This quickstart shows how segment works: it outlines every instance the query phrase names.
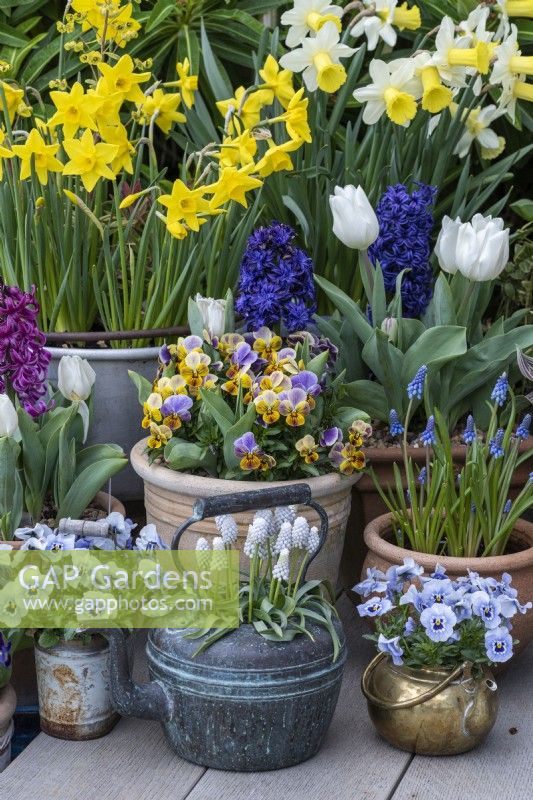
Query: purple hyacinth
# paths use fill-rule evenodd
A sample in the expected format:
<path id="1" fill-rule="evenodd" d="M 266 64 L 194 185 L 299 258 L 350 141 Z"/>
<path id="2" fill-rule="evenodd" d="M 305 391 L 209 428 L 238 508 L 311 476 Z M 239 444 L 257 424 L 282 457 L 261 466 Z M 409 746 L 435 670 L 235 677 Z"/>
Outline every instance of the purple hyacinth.
<path id="1" fill-rule="evenodd" d="M 402 276 L 401 296 L 404 317 L 420 317 L 426 309 L 433 295 L 433 272 L 430 264 L 431 248 L 430 239 L 434 224 L 432 212 L 437 189 L 418 182 L 417 187 L 411 194 L 403 183 L 388 187 L 379 202 L 376 211 L 379 222 L 379 236 L 369 249 L 369 256 L 374 264 L 379 263 L 382 268 L 386 292 L 395 294 L 397 277 L 404 270 L 410 270 Z"/>
<path id="2" fill-rule="evenodd" d="M 270 226 L 259 228 L 249 237 L 241 264 L 235 309 L 245 319 L 248 330 L 252 331 L 264 326 L 272 327 L 279 323 L 283 323 L 288 333 L 305 329 L 316 309 L 316 295 L 313 277 L 313 262 L 305 251 L 295 246 L 294 241 L 296 234 L 290 226 L 275 221 Z"/>
<path id="3" fill-rule="evenodd" d="M 17 287 L 0 286 L 0 393 L 5 393 L 9 387 L 15 392 L 26 411 L 34 417 L 43 413 L 47 408 L 46 403 L 41 399 L 47 392 L 46 377 L 51 356 L 45 349 L 46 338 L 39 329 L 37 323 L 39 307 L 35 294 L 35 287 L 29 292 L 24 292 Z"/>
<path id="4" fill-rule="evenodd" d="M 1 631 L 0 630 L 0 667 L 8 669 L 11 665 L 11 655 L 12 643 L 5 639 Z"/>
<path id="5" fill-rule="evenodd" d="M 491 399 L 496 402 L 498 406 L 502 407 L 505 403 L 508 391 L 509 391 L 509 385 L 507 375 L 506 373 L 503 373 L 497 380 L 495 385 L 491 394 Z"/>
<path id="6" fill-rule="evenodd" d="M 420 437 L 422 444 L 426 447 L 430 446 L 435 445 L 436 441 L 435 430 L 435 419 L 432 414 L 427 420 L 427 424 L 425 429 L 422 433 Z"/>
<path id="7" fill-rule="evenodd" d="M 389 428 L 391 436 L 401 436 L 404 432 L 404 427 L 400 421 L 398 413 L 395 409 L 391 409 L 389 416 Z"/>
<path id="8" fill-rule="evenodd" d="M 415 398 L 421 400 L 423 396 L 425 380 L 427 373 L 427 365 L 422 365 L 415 375 L 412 381 L 408 384 L 407 391 L 407 395 L 410 400 Z"/>
<path id="9" fill-rule="evenodd" d="M 524 417 L 522 421 L 516 430 L 516 437 L 525 440 L 529 437 L 530 430 L 532 418 L 531 414 L 527 413 Z"/>
<path id="10" fill-rule="evenodd" d="M 476 431 L 474 419 L 472 415 L 468 415 L 467 422 L 465 429 L 463 433 L 463 440 L 466 445 L 471 445 L 475 441 L 477 436 Z"/>
<path id="11" fill-rule="evenodd" d="M 504 430 L 501 428 L 497 430 L 497 431 L 494 437 L 490 440 L 489 447 L 489 451 L 492 456 L 497 459 L 504 456 L 504 450 L 502 446 L 504 437 Z"/>

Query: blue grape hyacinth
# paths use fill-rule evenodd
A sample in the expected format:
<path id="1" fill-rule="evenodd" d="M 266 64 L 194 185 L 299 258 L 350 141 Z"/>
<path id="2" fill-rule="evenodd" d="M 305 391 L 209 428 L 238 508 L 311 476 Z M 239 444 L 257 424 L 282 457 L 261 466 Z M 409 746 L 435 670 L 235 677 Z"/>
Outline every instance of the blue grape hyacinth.
<path id="1" fill-rule="evenodd" d="M 427 366 L 422 365 L 417 372 L 412 381 L 408 384 L 407 391 L 408 398 L 411 400 L 416 398 L 420 401 L 423 397 L 425 380 L 427 373 Z"/>
<path id="2" fill-rule="evenodd" d="M 428 447 L 436 444 L 435 425 L 435 419 L 432 414 L 428 419 L 425 429 L 420 436 L 420 440 L 425 447 Z"/>
<path id="3" fill-rule="evenodd" d="M 465 429 L 463 433 L 463 440 L 466 445 L 471 445 L 475 441 L 477 436 L 476 431 L 474 419 L 472 415 L 468 415 L 467 422 Z"/>
<path id="4" fill-rule="evenodd" d="M 400 421 L 398 413 L 395 409 L 391 409 L 389 416 L 389 428 L 391 436 L 401 436 L 404 432 L 404 427 Z"/>
<path id="5" fill-rule="evenodd" d="M 501 408 L 505 403 L 509 389 L 509 385 L 507 375 L 506 373 L 503 373 L 497 380 L 495 385 L 491 394 L 491 399 L 496 402 Z"/>

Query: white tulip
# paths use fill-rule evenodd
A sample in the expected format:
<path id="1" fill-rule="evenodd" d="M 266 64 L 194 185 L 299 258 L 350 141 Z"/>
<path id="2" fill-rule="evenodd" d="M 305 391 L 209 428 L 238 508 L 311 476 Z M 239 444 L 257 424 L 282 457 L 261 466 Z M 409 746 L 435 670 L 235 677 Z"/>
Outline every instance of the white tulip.
<path id="1" fill-rule="evenodd" d="M 65 356 L 60 359 L 58 370 L 58 389 L 65 398 L 74 402 L 80 402 L 86 400 L 90 395 L 95 381 L 96 375 L 88 361 L 78 356 Z"/>
<path id="2" fill-rule="evenodd" d="M 351 249 L 366 250 L 377 238 L 379 234 L 379 224 L 375 213 L 362 187 L 356 187 L 352 185 L 348 185 L 343 188 L 338 186 L 334 190 L 334 195 L 330 196 L 329 201 L 334 220 L 333 232 L 341 242 Z"/>
<path id="3" fill-rule="evenodd" d="M 225 314 L 227 301 L 223 299 L 204 298 L 198 293 L 195 298 L 195 302 L 202 317 L 203 323 L 205 328 L 211 337 L 216 337 L 220 338 L 225 332 Z"/>
<path id="4" fill-rule="evenodd" d="M 16 410 L 10 398 L 5 394 L 0 394 L 0 437 L 12 437 L 18 430 L 18 418 Z"/>
<path id="5" fill-rule="evenodd" d="M 488 281 L 497 278 L 509 262 L 509 229 L 504 229 L 504 221 L 500 218 L 484 217 L 480 214 L 476 214 L 470 223 L 462 223 L 460 219 L 452 220 L 448 217 L 444 217 L 441 230 L 436 244 L 435 253 L 442 269 L 446 272 L 453 274 L 458 271 L 465 277 L 473 281 Z"/>
<path id="6" fill-rule="evenodd" d="M 397 341 L 398 327 L 398 323 L 397 319 L 389 316 L 384 319 L 381 325 L 381 330 L 386 333 L 390 342 L 394 343 Z"/>

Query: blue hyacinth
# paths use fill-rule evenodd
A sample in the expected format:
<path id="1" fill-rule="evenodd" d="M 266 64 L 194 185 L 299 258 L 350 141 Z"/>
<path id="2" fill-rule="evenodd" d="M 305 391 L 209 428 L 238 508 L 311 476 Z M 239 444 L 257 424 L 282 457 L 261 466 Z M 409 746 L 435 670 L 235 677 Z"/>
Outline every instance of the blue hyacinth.
<path id="1" fill-rule="evenodd" d="M 489 451 L 492 456 L 497 459 L 504 456 L 504 450 L 502 446 L 504 437 L 504 431 L 501 427 L 496 433 L 494 437 L 490 440 L 489 447 Z"/>
<path id="2" fill-rule="evenodd" d="M 532 416 L 528 412 L 524 417 L 521 423 L 517 428 L 516 433 L 516 437 L 525 440 L 528 438 L 530 431 Z"/>
<path id="3" fill-rule="evenodd" d="M 391 409 L 389 416 L 389 428 L 391 436 L 401 436 L 404 432 L 404 427 L 400 421 L 397 411 L 395 409 Z"/>
<path id="4" fill-rule="evenodd" d="M 379 237 L 369 249 L 369 256 L 374 264 L 379 263 L 383 272 L 385 290 L 391 294 L 395 294 L 397 277 L 404 270 L 410 270 L 402 276 L 401 296 L 404 316 L 413 318 L 420 317 L 426 309 L 433 295 L 433 272 L 430 265 L 431 247 L 431 235 L 434 224 L 432 212 L 437 189 L 419 182 L 416 190 L 410 193 L 403 183 L 388 187 L 379 202 L 376 211 L 379 223 Z"/>
<path id="5" fill-rule="evenodd" d="M 410 400 L 415 398 L 421 400 L 423 396 L 425 379 L 427 374 L 427 366 L 423 365 L 419 369 L 413 379 L 408 385 L 407 390 L 407 395 Z"/>
<path id="6" fill-rule="evenodd" d="M 506 373 L 503 373 L 497 380 L 495 385 L 491 394 L 491 399 L 497 403 L 501 408 L 505 403 L 506 399 L 509 388 L 508 378 Z"/>
<path id="7" fill-rule="evenodd" d="M 428 419 L 425 430 L 421 433 L 420 439 L 424 446 L 428 447 L 433 445 L 436 443 L 435 428 L 435 420 L 432 414 Z"/>
<path id="8" fill-rule="evenodd" d="M 288 225 L 275 222 L 269 226 L 259 228 L 249 237 L 240 267 L 240 277 L 235 305 L 236 311 L 245 319 L 248 330 L 257 330 L 263 326 L 272 327 L 282 321 L 288 333 L 305 329 L 316 309 L 316 296 L 313 275 L 313 262 L 306 252 L 294 245 L 295 231 Z"/>
<path id="9" fill-rule="evenodd" d="M 472 415 L 468 415 L 467 422 L 465 429 L 463 433 L 463 440 L 465 444 L 470 445 L 476 440 L 476 432 L 475 423 Z"/>

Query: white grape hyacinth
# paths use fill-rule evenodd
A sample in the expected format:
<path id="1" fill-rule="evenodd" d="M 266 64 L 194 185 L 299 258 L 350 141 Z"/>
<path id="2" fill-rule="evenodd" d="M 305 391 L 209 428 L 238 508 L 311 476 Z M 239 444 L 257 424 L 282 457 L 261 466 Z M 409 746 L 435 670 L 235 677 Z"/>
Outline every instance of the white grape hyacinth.
<path id="1" fill-rule="evenodd" d="M 283 549 L 291 550 L 293 545 L 292 538 L 292 524 L 288 521 L 282 523 L 275 543 L 273 549 L 274 554 L 279 554 Z"/>
<path id="2" fill-rule="evenodd" d="M 309 533 L 309 525 L 305 517 L 301 516 L 295 520 L 292 529 L 292 543 L 294 548 L 299 549 L 306 549 Z"/>
<path id="3" fill-rule="evenodd" d="M 329 0 L 294 0 L 293 8 L 283 13 L 280 20 L 282 25 L 290 27 L 285 40 L 286 46 L 291 49 L 297 47 L 309 34 L 316 33 L 328 21 L 332 22 L 340 32 L 341 28 L 341 18 L 344 10 L 338 6 L 329 4 Z"/>
<path id="4" fill-rule="evenodd" d="M 221 537 L 214 537 L 213 542 L 213 550 L 215 554 L 213 560 L 213 569 L 222 569 L 226 564 L 226 560 L 225 555 L 222 555 L 226 550 L 223 538 Z"/>
<path id="5" fill-rule="evenodd" d="M 283 549 L 280 553 L 277 563 L 273 568 L 272 574 L 274 579 L 288 581 L 290 574 L 290 553 L 288 549 Z"/>
<path id="6" fill-rule="evenodd" d="M 340 35 L 336 26 L 331 22 L 327 22 L 313 38 L 307 38 L 302 41 L 300 47 L 282 56 L 279 62 L 281 67 L 296 73 L 302 72 L 304 81 L 308 91 L 313 92 L 319 88 L 328 93 L 336 92 L 346 80 L 346 71 L 340 62 L 340 58 L 346 58 L 354 54 L 357 50 L 340 43 Z"/>
<path id="7" fill-rule="evenodd" d="M 274 515 L 271 509 L 261 509 L 256 511 L 254 517 L 254 521 L 259 519 L 263 519 L 267 523 L 268 529 L 268 534 L 273 535 L 276 530 L 275 520 Z"/>
<path id="8" fill-rule="evenodd" d="M 283 522 L 288 522 L 292 525 L 297 515 L 297 507 L 293 505 L 289 506 L 277 507 L 274 510 L 274 518 L 279 530 Z"/>
<path id="9" fill-rule="evenodd" d="M 318 529 L 316 526 L 312 526 L 309 532 L 309 535 L 307 541 L 307 551 L 310 556 L 314 555 L 318 549 L 320 545 L 320 537 Z"/>
<path id="10" fill-rule="evenodd" d="M 238 538 L 238 526 L 232 515 L 220 515 L 215 518 L 215 524 L 218 531 L 223 540 L 225 545 L 230 547 L 236 543 Z"/>

